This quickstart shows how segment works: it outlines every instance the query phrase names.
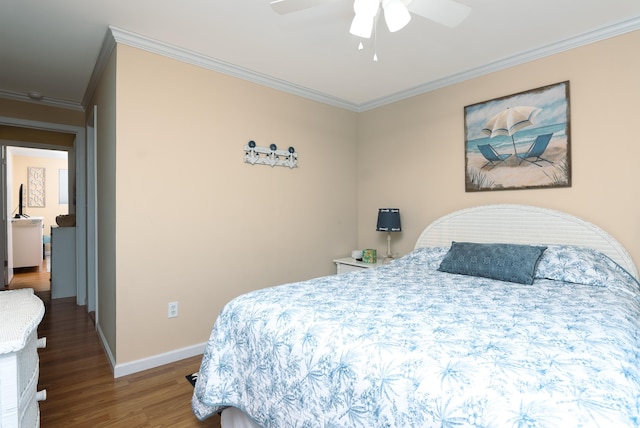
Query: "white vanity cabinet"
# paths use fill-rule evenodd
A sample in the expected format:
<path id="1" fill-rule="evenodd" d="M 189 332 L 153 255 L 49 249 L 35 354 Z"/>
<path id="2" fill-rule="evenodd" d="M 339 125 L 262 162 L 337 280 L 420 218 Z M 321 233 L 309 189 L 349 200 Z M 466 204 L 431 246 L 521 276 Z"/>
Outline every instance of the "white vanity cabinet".
<path id="1" fill-rule="evenodd" d="M 46 398 L 46 390 L 37 392 L 37 386 L 39 374 L 39 360 L 37 349 L 45 346 L 45 338 L 37 339 L 37 327 L 44 315 L 44 303 L 34 294 L 32 289 L 21 289 L 17 290 L 0 291 L 0 428 L 13 428 L 40 427 L 40 416 L 38 402 Z"/>

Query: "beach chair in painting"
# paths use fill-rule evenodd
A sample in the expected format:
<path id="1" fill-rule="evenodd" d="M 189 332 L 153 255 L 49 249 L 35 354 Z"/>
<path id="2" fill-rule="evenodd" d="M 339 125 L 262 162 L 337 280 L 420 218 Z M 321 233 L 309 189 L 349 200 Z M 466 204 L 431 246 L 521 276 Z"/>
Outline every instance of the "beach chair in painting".
<path id="1" fill-rule="evenodd" d="M 543 153 L 544 153 L 553 134 L 544 134 L 538 136 L 532 144 L 526 153 L 517 154 L 517 157 L 520 158 L 520 165 L 524 161 L 529 162 L 537 166 L 542 167 L 538 162 L 545 161 L 550 164 L 554 163 L 550 161 L 541 157 Z M 530 160 L 529 158 L 535 158 L 534 160 Z"/>
<path id="2" fill-rule="evenodd" d="M 484 145 L 477 145 L 478 149 L 488 162 L 483 165 L 481 169 L 489 165 L 492 167 L 488 169 L 492 169 L 500 163 L 505 161 L 512 154 L 500 154 L 489 144 Z"/>

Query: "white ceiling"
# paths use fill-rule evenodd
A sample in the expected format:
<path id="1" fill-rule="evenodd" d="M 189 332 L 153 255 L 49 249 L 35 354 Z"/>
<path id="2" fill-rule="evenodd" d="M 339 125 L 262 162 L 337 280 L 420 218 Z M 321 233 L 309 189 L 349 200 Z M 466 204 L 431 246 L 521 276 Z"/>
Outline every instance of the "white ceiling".
<path id="1" fill-rule="evenodd" d="M 459 27 L 451 29 L 416 16 L 408 26 L 396 33 L 389 33 L 382 19 L 378 24 L 376 39 L 378 62 L 372 60 L 374 49 L 372 41 L 365 41 L 365 50 L 357 51 L 359 39 L 348 32 L 353 13 L 352 0 L 333 1 L 314 8 L 285 15 L 273 13 L 268 0 L 0 0 L 0 97 L 27 100 L 28 91 L 39 91 L 44 97 L 42 103 L 81 109 L 86 90 L 91 87 L 91 76 L 110 25 L 125 36 L 126 43 L 142 46 L 152 43 L 159 51 L 180 52 L 204 64 L 292 92 L 359 111 L 459 81 L 605 38 L 640 29 L 640 0 L 458 0 L 472 7 L 472 13 Z"/>

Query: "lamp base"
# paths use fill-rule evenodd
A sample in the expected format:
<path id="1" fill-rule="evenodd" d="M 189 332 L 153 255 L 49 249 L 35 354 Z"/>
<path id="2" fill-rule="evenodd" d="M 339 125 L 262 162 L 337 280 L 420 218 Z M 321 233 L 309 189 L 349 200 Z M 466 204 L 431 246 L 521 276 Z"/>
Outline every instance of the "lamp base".
<path id="1" fill-rule="evenodd" d="M 388 232 L 387 241 L 387 252 L 385 256 L 386 259 L 391 259 L 393 258 L 393 254 L 391 251 L 391 234 L 392 233 Z"/>
<path id="2" fill-rule="evenodd" d="M 384 255 L 385 258 L 390 259 L 398 258 L 399 256 L 399 254 L 397 253 L 388 253 Z"/>

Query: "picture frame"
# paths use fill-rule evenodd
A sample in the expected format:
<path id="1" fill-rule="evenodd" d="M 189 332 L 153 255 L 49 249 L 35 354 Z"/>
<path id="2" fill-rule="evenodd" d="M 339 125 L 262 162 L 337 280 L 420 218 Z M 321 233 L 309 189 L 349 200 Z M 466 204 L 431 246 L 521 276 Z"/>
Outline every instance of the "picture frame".
<path id="1" fill-rule="evenodd" d="M 45 208 L 45 168 L 37 167 L 28 167 L 28 207 Z"/>
<path id="2" fill-rule="evenodd" d="M 470 105 L 464 107 L 465 139 L 465 192 L 571 187 L 571 137 L 569 80 Z"/>

